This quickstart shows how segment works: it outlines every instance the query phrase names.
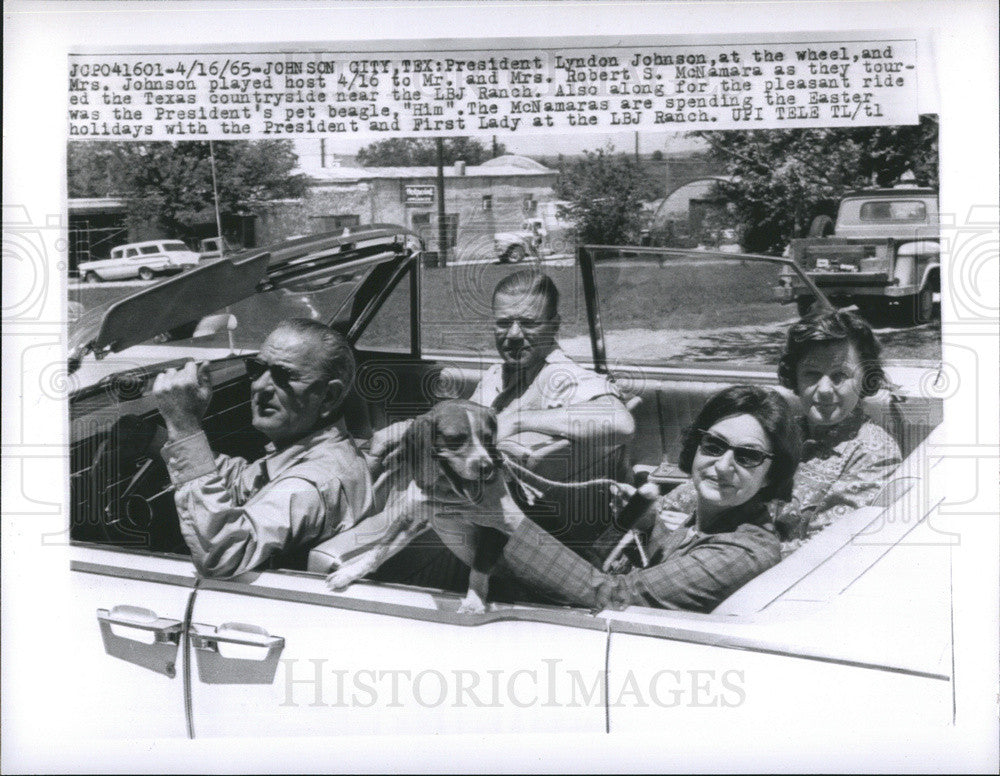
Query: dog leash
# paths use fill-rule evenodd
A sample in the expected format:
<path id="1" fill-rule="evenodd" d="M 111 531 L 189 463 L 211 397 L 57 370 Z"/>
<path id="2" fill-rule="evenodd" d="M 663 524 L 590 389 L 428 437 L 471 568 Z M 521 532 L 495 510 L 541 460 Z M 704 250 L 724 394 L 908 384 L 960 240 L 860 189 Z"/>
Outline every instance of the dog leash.
<path id="1" fill-rule="evenodd" d="M 623 484 L 611 478 L 597 478 L 583 481 L 563 482 L 551 480 L 521 465 L 508 455 L 500 451 L 505 464 L 519 474 L 527 476 L 544 485 L 566 489 L 581 489 L 601 485 L 619 487 Z"/>

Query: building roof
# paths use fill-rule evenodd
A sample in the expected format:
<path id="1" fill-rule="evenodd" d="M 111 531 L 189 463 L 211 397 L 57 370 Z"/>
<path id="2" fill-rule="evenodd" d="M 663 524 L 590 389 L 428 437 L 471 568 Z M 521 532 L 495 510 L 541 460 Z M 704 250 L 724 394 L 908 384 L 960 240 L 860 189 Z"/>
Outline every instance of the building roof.
<path id="1" fill-rule="evenodd" d="M 124 202 L 115 198 L 106 197 L 102 198 L 68 198 L 68 212 L 76 214 L 80 213 L 107 212 L 120 211 L 124 209 Z"/>
<path id="2" fill-rule="evenodd" d="M 437 174 L 436 166 L 359 167 L 354 166 L 339 166 L 322 168 L 311 167 L 307 172 L 315 182 L 356 182 L 377 179 L 399 179 L 434 178 Z M 465 167 L 464 173 L 458 172 L 458 165 L 449 165 L 444 168 L 445 178 L 468 177 L 504 177 L 556 175 L 557 171 L 549 168 L 529 158 L 515 155 L 505 155 L 490 160 L 480 165 L 470 165 Z"/>

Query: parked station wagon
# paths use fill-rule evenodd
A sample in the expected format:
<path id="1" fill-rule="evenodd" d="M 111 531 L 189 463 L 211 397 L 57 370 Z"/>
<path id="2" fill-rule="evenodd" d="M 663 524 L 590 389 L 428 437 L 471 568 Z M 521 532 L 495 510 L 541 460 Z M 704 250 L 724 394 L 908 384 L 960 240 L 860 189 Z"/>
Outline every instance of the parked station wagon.
<path id="1" fill-rule="evenodd" d="M 182 540 L 166 468 L 153 451 L 165 432 L 149 390 L 155 374 L 188 358 L 209 360 L 213 395 L 204 426 L 215 451 L 257 458 L 265 441 L 251 426 L 246 362 L 276 322 L 291 315 L 322 319 L 346 334 L 358 352 L 359 371 L 346 416 L 352 432 L 362 443 L 377 427 L 421 413 L 443 397 L 468 397 L 485 369 L 499 360 L 493 345 L 490 295 L 497 280 L 517 268 L 498 265 L 421 266 L 419 239 L 400 228 L 383 227 L 300 239 L 227 257 L 153 285 L 81 318 L 70 339 L 81 388 L 70 399 L 71 568 L 76 599 L 73 648 L 65 651 L 80 681 L 68 703 L 79 705 L 78 723 L 99 737 L 328 735 L 341 733 L 654 732 L 683 747 L 683 730 L 721 731 L 741 725 L 779 725 L 788 714 L 821 730 L 842 718 L 857 726 L 951 724 L 954 712 L 948 536 L 937 530 L 932 445 L 942 416 L 938 401 L 915 395 L 879 395 L 866 400 L 869 414 L 893 429 L 906 458 L 875 504 L 848 514 L 706 614 L 635 607 L 598 613 L 521 601 L 497 602 L 485 614 L 458 614 L 462 590 L 370 579 L 335 594 L 323 582 L 329 563 L 319 547 L 304 568 L 271 568 L 230 579 L 199 579 Z M 542 265 L 561 290 L 561 347 L 573 357 L 614 378 L 630 400 L 638 431 L 628 453 L 634 472 L 668 488 L 685 478 L 676 466 L 680 435 L 710 394 L 732 383 L 774 386 L 784 330 L 797 318 L 794 300 L 781 291 L 790 273 L 824 299 L 792 260 L 773 257 L 649 248 L 581 246 L 573 259 Z M 525 440 L 524 461 L 544 460 L 553 440 Z"/>
<path id="2" fill-rule="evenodd" d="M 79 263 L 79 271 L 84 281 L 94 283 L 102 281 L 138 278 L 146 281 L 153 280 L 156 275 L 180 272 L 197 265 L 199 261 L 199 254 L 192 251 L 180 240 L 157 240 L 119 246 L 113 249 L 108 259 Z"/>

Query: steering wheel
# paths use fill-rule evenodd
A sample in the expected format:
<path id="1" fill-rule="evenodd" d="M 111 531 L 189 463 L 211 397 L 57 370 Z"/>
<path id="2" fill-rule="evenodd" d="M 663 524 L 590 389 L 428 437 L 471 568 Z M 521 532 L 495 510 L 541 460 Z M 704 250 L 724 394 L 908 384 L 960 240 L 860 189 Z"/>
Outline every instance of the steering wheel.
<path id="1" fill-rule="evenodd" d="M 174 545 L 173 536 L 179 529 L 165 527 L 176 523 L 176 519 L 163 521 L 156 518 L 165 508 L 173 514 L 173 500 L 167 472 L 159 454 L 167 439 L 165 429 L 151 419 L 126 414 L 117 420 L 98 442 L 88 474 L 88 490 L 84 497 L 95 500 L 87 512 L 98 520 L 97 533 L 101 539 L 117 545 L 164 549 L 163 543 Z"/>

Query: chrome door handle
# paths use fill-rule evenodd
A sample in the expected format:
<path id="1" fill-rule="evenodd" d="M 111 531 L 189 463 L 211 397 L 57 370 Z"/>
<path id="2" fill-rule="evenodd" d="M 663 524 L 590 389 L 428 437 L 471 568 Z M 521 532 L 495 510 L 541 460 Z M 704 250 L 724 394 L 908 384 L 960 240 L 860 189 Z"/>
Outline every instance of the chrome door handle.
<path id="1" fill-rule="evenodd" d="M 173 678 L 176 674 L 176 659 L 182 628 L 181 621 L 159 617 L 151 610 L 141 607 L 120 604 L 110 609 L 97 609 L 97 617 L 106 653 L 112 656 Z"/>
<path id="2" fill-rule="evenodd" d="M 202 682 L 210 684 L 272 684 L 276 672 L 278 660 L 285 646 L 285 638 L 270 635 L 266 630 L 258 626 L 242 623 L 227 623 L 217 626 L 193 623 L 190 632 L 191 643 L 195 650 L 199 675 Z"/>

